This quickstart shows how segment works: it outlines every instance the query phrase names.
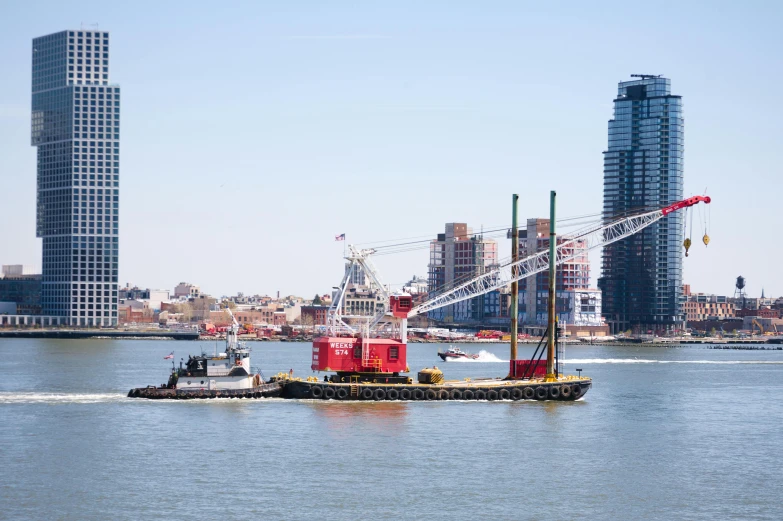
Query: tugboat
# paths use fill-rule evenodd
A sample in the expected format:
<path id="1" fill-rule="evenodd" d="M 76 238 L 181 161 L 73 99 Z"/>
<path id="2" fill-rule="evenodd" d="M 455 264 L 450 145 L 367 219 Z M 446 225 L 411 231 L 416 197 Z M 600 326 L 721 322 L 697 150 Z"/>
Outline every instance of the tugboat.
<path id="1" fill-rule="evenodd" d="M 328 312 L 327 335 L 313 340 L 311 370 L 331 373 L 321 382 L 315 377 L 286 380 L 282 398 L 303 399 L 374 400 L 531 400 L 572 401 L 582 398 L 592 386 L 592 379 L 581 375 L 565 375 L 562 368 L 564 355 L 558 344 L 558 330 L 555 309 L 556 264 L 566 262 L 588 250 L 605 246 L 634 234 L 674 212 L 701 202 L 710 203 L 710 197 L 696 196 L 661 209 L 624 217 L 607 224 L 602 222 L 576 236 L 558 238 L 555 232 L 555 191 L 550 193 L 550 232 L 548 249 L 520 259 L 518 255 L 517 211 L 518 194 L 513 194 L 512 261 L 438 294 L 414 307 L 412 296 L 404 293 L 389 295 L 380 281 L 369 258 L 375 251 L 371 249 L 358 249 L 351 245 L 343 281 Z M 481 295 L 511 285 L 511 346 L 509 374 L 502 378 L 446 380 L 442 371 L 434 367 L 419 371 L 416 382 L 404 374 L 410 371 L 406 362 L 408 318 Z M 517 359 L 518 319 L 518 280 L 549 270 L 548 330 L 530 359 Z M 352 275 L 358 268 L 368 277 L 383 300 L 384 306 L 372 317 L 345 314 L 344 300 Z"/>
<path id="2" fill-rule="evenodd" d="M 474 359 L 474 360 L 479 358 L 479 354 L 473 354 L 462 351 L 459 347 L 450 346 L 445 352 L 438 352 L 438 356 L 444 361 L 448 361 L 450 359 L 456 359 L 460 358 L 469 359 Z"/>
<path id="3" fill-rule="evenodd" d="M 277 397 L 281 395 L 284 383 L 277 377 L 264 382 L 261 372 L 250 367 L 250 347 L 237 339 L 239 324 L 228 308 L 233 323 L 226 334 L 226 347 L 224 352 L 210 356 L 203 353 L 199 356 L 190 356 L 184 366 L 180 361 L 180 368 L 176 368 L 172 359 L 172 370 L 167 383 L 157 387 L 134 388 L 129 391 L 128 397 L 134 397 L 154 399 L 183 399 L 227 397 L 232 398 L 250 398 Z"/>

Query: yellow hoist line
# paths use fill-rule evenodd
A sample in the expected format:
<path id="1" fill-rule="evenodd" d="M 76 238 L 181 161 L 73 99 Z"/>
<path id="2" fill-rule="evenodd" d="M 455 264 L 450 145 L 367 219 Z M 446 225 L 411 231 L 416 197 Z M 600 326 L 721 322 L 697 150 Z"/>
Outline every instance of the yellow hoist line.
<path id="1" fill-rule="evenodd" d="M 705 219 L 704 228 L 705 232 L 702 240 L 705 246 L 709 246 L 708 245 L 710 241 L 710 238 L 708 234 L 709 218 L 709 216 L 711 212 L 711 207 L 706 210 L 705 211 Z"/>
<path id="2" fill-rule="evenodd" d="M 688 257 L 689 255 L 689 250 L 692 244 L 691 235 L 692 237 L 693 225 L 692 221 L 693 219 L 693 209 L 689 207 L 687 211 L 691 212 L 690 215 L 691 219 L 690 236 L 685 238 L 683 242 L 683 245 L 685 249 L 685 256 Z M 710 238 L 707 232 L 708 230 L 708 222 L 707 215 L 705 215 L 704 220 L 704 229 L 705 231 L 702 240 L 705 246 L 709 246 Z M 687 214 L 684 220 L 684 227 L 687 232 Z"/>

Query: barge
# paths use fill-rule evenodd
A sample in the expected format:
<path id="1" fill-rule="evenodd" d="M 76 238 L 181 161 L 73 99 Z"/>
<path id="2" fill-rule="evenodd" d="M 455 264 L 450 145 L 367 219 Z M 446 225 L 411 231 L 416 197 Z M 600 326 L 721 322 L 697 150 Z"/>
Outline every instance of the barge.
<path id="1" fill-rule="evenodd" d="M 459 284 L 441 289 L 414 307 L 411 294 L 389 294 L 380 280 L 370 259 L 374 249 L 358 249 L 350 244 L 344 277 L 327 314 L 327 335 L 313 341 L 311 367 L 313 371 L 331 373 L 321 382 L 311 377 L 304 381 L 293 380 L 286 383 L 282 397 L 298 399 L 380 400 L 546 400 L 569 401 L 581 399 L 593 385 L 590 377 L 564 375 L 562 349 L 558 347 L 555 295 L 556 265 L 582 255 L 584 251 L 619 241 L 638 232 L 674 212 L 701 202 L 711 203 L 709 196 L 695 196 L 660 209 L 620 218 L 607 224 L 601 222 L 570 237 L 559 238 L 556 233 L 555 190 L 550 193 L 550 230 L 548 248 L 523 258 L 519 258 L 517 215 L 518 194 L 512 195 L 512 261 Z M 420 370 L 416 383 L 404 374 L 410 371 L 406 363 L 407 319 L 509 286 L 511 291 L 510 328 L 511 347 L 509 373 L 504 378 L 458 381 L 447 381 L 439 368 Z M 531 359 L 517 359 L 518 324 L 518 281 L 546 270 L 549 276 L 547 307 L 548 328 Z M 385 305 L 372 316 L 347 314 L 345 302 L 355 273 L 366 276 Z M 448 353 L 438 353 L 446 361 Z M 545 337 L 547 346 L 541 348 Z"/>

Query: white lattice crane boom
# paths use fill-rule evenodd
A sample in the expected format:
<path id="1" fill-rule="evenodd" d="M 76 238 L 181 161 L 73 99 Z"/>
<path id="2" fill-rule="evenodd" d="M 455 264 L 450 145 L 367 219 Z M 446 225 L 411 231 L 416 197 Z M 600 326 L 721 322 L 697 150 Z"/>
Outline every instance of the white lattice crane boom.
<path id="1" fill-rule="evenodd" d="M 680 209 L 692 206 L 700 202 L 711 203 L 709 196 L 695 196 L 661 209 L 619 219 L 608 224 L 598 226 L 576 236 L 564 237 L 562 242 L 556 245 L 556 265 L 569 261 L 589 250 L 605 246 L 626 238 L 653 224 L 669 214 Z M 408 318 L 481 295 L 506 286 L 513 282 L 547 270 L 549 266 L 549 251 L 545 250 L 514 262 L 510 262 L 440 294 L 412 309 L 408 314 Z"/>
<path id="2" fill-rule="evenodd" d="M 389 310 L 389 295 L 385 287 L 378 277 L 377 270 L 370 260 L 370 256 L 376 251 L 372 249 L 359 249 L 349 244 L 349 254 L 345 257 L 349 264 L 346 269 L 343 280 L 337 289 L 337 293 L 327 313 L 327 321 L 330 334 L 336 334 L 340 332 L 357 333 L 357 324 L 352 325 L 342 319 L 359 319 L 361 325 L 365 329 L 364 334 L 374 327 L 382 320 Z M 353 275 L 356 269 L 361 269 L 370 280 L 370 285 L 380 296 L 379 302 L 380 308 L 371 316 L 354 316 L 345 314 L 344 305 L 345 297 Z"/>

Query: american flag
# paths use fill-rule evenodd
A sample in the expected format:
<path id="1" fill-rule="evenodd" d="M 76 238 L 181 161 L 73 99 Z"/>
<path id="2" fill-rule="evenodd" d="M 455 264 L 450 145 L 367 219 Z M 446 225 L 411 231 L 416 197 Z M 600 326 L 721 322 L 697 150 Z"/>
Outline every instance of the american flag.
<path id="1" fill-rule="evenodd" d="M 170 354 L 164 357 L 164 360 L 171 359 L 175 358 L 174 357 L 174 352 L 171 352 Z"/>
<path id="2" fill-rule="evenodd" d="M 335 236 L 335 241 L 344 241 L 345 239 L 345 233 Z"/>

